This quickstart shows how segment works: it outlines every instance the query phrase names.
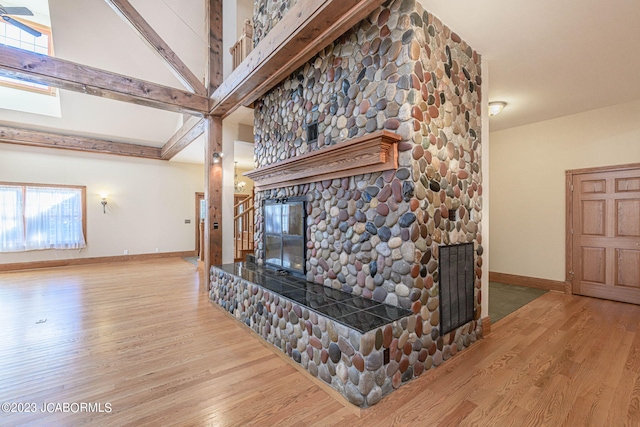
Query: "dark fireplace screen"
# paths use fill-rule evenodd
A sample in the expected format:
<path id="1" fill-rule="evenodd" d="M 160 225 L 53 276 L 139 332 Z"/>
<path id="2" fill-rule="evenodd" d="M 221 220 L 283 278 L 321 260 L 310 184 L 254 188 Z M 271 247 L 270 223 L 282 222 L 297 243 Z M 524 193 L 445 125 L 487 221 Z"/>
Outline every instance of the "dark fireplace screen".
<path id="1" fill-rule="evenodd" d="M 439 247 L 440 306 L 441 324 L 441 336 L 473 320 L 474 316 L 474 247 L 473 243 L 462 244 Z"/>
<path id="2" fill-rule="evenodd" d="M 292 198 L 270 199 L 265 201 L 264 210 L 265 232 L 265 262 L 268 267 L 285 270 L 293 274 L 304 275 L 305 271 L 305 228 L 306 220 L 305 197 L 290 197 Z"/>

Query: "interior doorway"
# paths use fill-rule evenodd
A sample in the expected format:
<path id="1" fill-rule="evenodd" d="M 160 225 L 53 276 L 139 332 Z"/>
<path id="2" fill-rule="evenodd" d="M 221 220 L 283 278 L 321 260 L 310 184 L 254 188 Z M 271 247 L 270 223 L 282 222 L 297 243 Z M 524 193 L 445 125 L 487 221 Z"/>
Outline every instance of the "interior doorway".
<path id="1" fill-rule="evenodd" d="M 631 303 L 640 304 L 640 164 L 595 168 L 567 171 L 567 280 L 571 283 L 572 293 L 577 294 Z"/>
<path id="2" fill-rule="evenodd" d="M 195 195 L 195 238 L 195 255 L 199 260 L 204 261 L 204 251 L 200 250 L 204 247 L 204 222 L 206 210 L 205 198 L 203 192 L 196 192 Z"/>

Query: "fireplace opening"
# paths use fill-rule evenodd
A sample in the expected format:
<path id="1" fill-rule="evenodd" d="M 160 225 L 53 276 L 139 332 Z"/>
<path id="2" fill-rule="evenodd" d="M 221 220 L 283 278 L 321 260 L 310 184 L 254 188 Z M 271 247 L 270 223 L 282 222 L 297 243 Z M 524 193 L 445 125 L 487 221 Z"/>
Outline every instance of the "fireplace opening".
<path id="1" fill-rule="evenodd" d="M 297 197 L 270 199 L 265 200 L 264 209 L 265 233 L 265 266 L 278 270 L 282 270 L 301 277 L 305 275 L 306 253 L 305 231 L 306 217 L 305 205 L 306 197 Z"/>
<path id="2" fill-rule="evenodd" d="M 474 319 L 474 243 L 466 243 L 439 247 L 440 309 L 440 334 L 444 335 Z"/>

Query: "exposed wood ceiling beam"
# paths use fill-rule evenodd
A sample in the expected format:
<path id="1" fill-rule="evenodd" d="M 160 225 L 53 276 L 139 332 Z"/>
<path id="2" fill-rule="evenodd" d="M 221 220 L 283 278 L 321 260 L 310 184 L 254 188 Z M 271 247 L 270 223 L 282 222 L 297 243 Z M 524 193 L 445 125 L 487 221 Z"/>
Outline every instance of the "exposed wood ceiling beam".
<path id="1" fill-rule="evenodd" d="M 161 159 L 161 149 L 155 147 L 132 144 L 79 136 L 64 135 L 55 133 L 4 126 L 0 125 L 0 142 L 31 146 L 35 146 L 75 150 L 86 151 L 107 154 L 154 159 Z"/>
<path id="2" fill-rule="evenodd" d="M 203 84 L 156 32 L 138 12 L 127 0 L 105 0 L 108 5 L 129 25 L 148 46 L 151 49 L 161 57 L 178 80 L 191 92 L 201 95 L 207 95 L 207 91 Z"/>
<path id="3" fill-rule="evenodd" d="M 196 116 L 192 116 L 184 122 L 183 126 L 181 127 L 161 149 L 161 158 L 164 160 L 168 160 L 172 158 L 197 138 L 203 134 L 205 126 L 205 119 Z"/>
<path id="4" fill-rule="evenodd" d="M 4 76 L 102 97 L 170 111 L 200 115 L 208 113 L 210 100 L 206 97 L 169 87 L 133 78 L 64 60 L 34 53 L 4 45 L 0 45 L 0 75 Z"/>
<path id="5" fill-rule="evenodd" d="M 225 117 L 241 105 L 250 105 L 325 47 L 363 19 L 385 0 L 306 0 L 297 2 L 246 58 L 217 89 L 212 96 L 212 114 Z"/>

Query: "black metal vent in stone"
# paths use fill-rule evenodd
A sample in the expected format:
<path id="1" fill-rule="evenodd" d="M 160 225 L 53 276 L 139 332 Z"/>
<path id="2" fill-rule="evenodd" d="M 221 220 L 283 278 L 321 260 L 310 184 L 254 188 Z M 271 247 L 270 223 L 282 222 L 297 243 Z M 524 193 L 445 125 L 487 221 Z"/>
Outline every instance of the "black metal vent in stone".
<path id="1" fill-rule="evenodd" d="M 317 140 L 318 138 L 318 122 L 311 122 L 307 127 L 307 142 L 312 142 Z"/>
<path id="2" fill-rule="evenodd" d="M 473 243 L 440 246 L 439 251 L 440 302 L 440 333 L 443 335 L 473 320 L 474 316 L 474 247 Z"/>

